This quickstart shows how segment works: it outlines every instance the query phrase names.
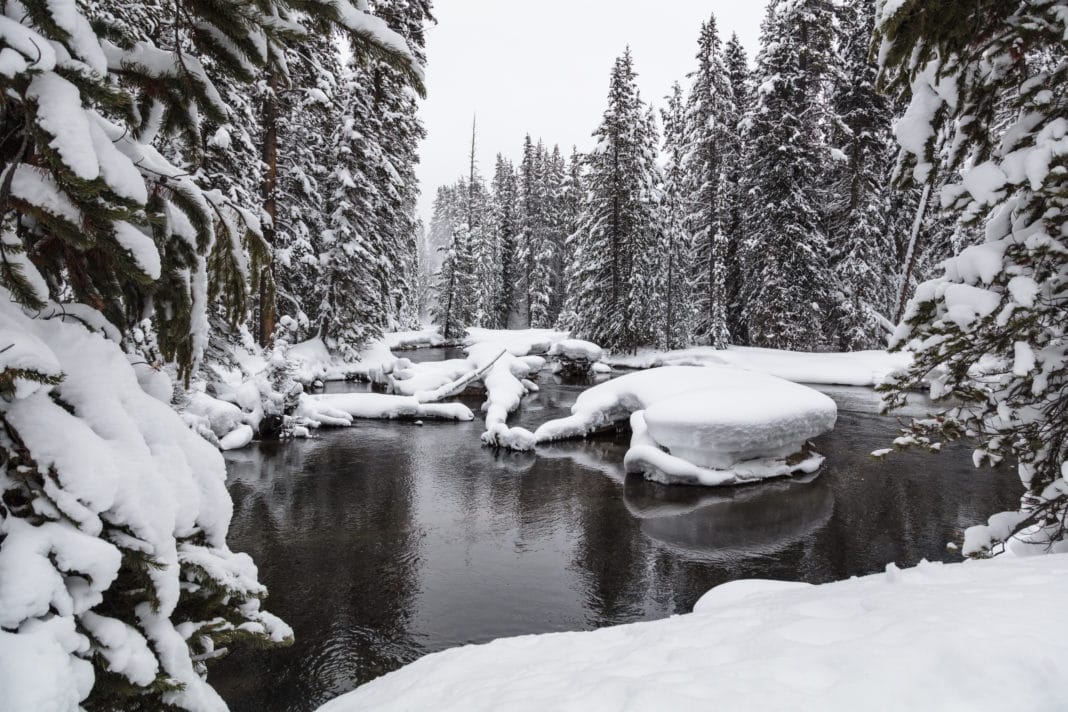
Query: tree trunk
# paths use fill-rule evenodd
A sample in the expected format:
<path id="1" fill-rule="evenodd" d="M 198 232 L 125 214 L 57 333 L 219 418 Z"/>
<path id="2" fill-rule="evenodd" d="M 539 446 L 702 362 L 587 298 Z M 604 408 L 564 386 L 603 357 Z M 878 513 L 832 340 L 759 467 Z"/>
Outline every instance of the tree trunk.
<path id="1" fill-rule="evenodd" d="M 900 283 L 898 308 L 895 317 L 895 323 L 901 323 L 908 300 L 909 292 L 908 287 L 917 259 L 918 252 L 917 247 L 919 233 L 927 206 L 932 185 L 928 182 L 924 187 L 911 230 L 910 239 L 905 257 L 905 262 Z"/>
<path id="2" fill-rule="evenodd" d="M 278 83 L 277 75 L 272 71 L 269 77 L 268 91 L 264 99 L 263 110 L 264 129 L 261 156 L 266 169 L 261 187 L 264 212 L 268 219 L 264 226 L 263 235 L 269 247 L 273 250 L 275 239 L 275 222 L 277 213 L 278 145 L 278 103 L 277 99 Z M 276 317 L 276 307 L 274 296 L 273 258 L 260 278 L 259 303 L 260 314 L 258 338 L 260 344 L 265 347 L 272 346 Z"/>

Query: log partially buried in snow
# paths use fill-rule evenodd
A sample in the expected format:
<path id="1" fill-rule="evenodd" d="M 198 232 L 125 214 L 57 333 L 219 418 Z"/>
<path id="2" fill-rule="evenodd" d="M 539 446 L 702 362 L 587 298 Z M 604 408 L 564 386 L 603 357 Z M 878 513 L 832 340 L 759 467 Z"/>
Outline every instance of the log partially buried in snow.
<path id="1" fill-rule="evenodd" d="M 348 393 L 304 396 L 296 414 L 325 425 L 342 426 L 350 425 L 353 419 L 399 419 L 434 418 L 446 420 L 469 421 L 475 417 L 467 407 L 459 403 L 422 403 L 413 397 L 368 393 Z"/>
<path id="2" fill-rule="evenodd" d="M 569 417 L 544 423 L 534 435 L 538 442 L 585 436 L 630 418 L 633 439 L 625 461 L 628 470 L 660 482 L 711 485 L 727 485 L 802 472 L 814 472 L 824 459 L 807 448 L 808 440 L 833 428 L 837 413 L 834 401 L 816 390 L 775 377 L 728 367 L 702 367 L 666 367 L 630 374 L 592 388 L 579 396 Z"/>

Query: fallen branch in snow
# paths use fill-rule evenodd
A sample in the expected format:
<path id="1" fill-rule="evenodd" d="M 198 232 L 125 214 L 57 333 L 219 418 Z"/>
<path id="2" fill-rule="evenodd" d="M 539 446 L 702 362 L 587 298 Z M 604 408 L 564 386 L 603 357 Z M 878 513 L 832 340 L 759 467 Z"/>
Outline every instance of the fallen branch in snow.
<path id="1" fill-rule="evenodd" d="M 431 391 L 420 391 L 415 394 L 415 398 L 422 403 L 436 402 L 460 394 L 474 381 L 482 379 L 497 362 L 508 352 L 503 348 L 498 355 L 483 367 L 475 369 L 455 380 Z"/>

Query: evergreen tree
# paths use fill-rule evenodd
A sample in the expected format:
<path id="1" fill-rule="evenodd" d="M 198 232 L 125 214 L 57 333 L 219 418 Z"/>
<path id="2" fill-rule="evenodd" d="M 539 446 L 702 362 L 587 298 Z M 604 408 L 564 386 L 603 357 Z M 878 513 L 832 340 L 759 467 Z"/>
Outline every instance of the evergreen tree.
<path id="1" fill-rule="evenodd" d="M 744 219 L 747 202 L 746 186 L 749 164 L 746 145 L 746 132 L 741 120 L 750 110 L 751 100 L 750 73 L 747 56 L 736 34 L 732 34 L 724 50 L 724 61 L 733 100 L 733 115 L 729 115 L 724 162 L 726 166 L 725 205 L 726 263 L 725 289 L 727 301 L 727 329 L 730 342 L 736 344 L 748 344 L 748 337 L 744 316 L 744 282 L 747 276 L 742 269 L 743 245 L 745 241 Z"/>
<path id="2" fill-rule="evenodd" d="M 565 259 L 566 239 L 569 234 L 569 217 L 566 212 L 567 166 L 558 145 L 554 145 L 552 152 L 547 156 L 545 175 L 547 204 L 546 215 L 548 238 L 548 253 L 545 257 L 549 265 L 548 294 L 547 314 L 542 324 L 546 327 L 550 327 L 556 322 L 563 307 L 566 285 L 565 271 L 566 267 Z"/>
<path id="3" fill-rule="evenodd" d="M 498 328 L 507 328 L 513 315 L 519 312 L 521 295 L 519 291 L 520 261 L 518 240 L 520 235 L 519 187 L 514 166 L 500 154 L 497 154 L 494 177 L 492 181 L 492 224 L 500 255 L 500 289 L 494 312 L 494 325 Z"/>
<path id="4" fill-rule="evenodd" d="M 278 153 L 283 157 L 278 166 L 278 204 L 275 208 L 273 269 L 277 286 L 277 313 L 290 316 L 300 327 L 297 336 L 305 338 L 327 334 L 332 306 L 324 273 L 332 276 L 334 266 L 330 260 L 333 234 L 329 204 L 325 199 L 330 189 L 335 167 L 327 157 L 338 156 L 334 133 L 342 119 L 338 104 L 341 87 L 341 56 L 333 46 L 334 38 L 330 35 L 316 38 L 290 52 L 287 59 L 292 85 L 289 89 L 276 89 L 279 116 Z"/>
<path id="5" fill-rule="evenodd" d="M 818 350 L 827 347 L 823 325 L 825 309 L 830 300 L 827 238 L 821 209 L 825 198 L 819 188 L 825 174 L 828 155 L 825 126 L 820 118 L 827 114 L 824 89 L 834 24 L 834 8 L 830 0 L 798 0 L 789 2 L 771 2 L 762 29 L 762 47 L 758 60 L 759 89 L 748 117 L 750 169 L 745 254 L 747 278 L 746 317 L 748 335 L 752 345 L 795 350 Z"/>
<path id="6" fill-rule="evenodd" d="M 687 220 L 693 251 L 691 260 L 696 338 L 717 348 L 724 348 L 729 342 L 727 323 L 728 295 L 728 253 L 735 236 L 728 233 L 729 213 L 727 175 L 732 139 L 737 129 L 737 112 L 714 16 L 702 25 L 697 56 L 698 68 L 691 76 L 693 82 L 687 106 L 686 129 L 685 171 L 690 181 L 687 198 L 691 210 Z"/>
<path id="7" fill-rule="evenodd" d="M 561 258 L 563 265 L 561 273 L 563 279 L 560 297 L 560 310 L 556 322 L 557 327 L 563 329 L 573 329 L 575 314 L 570 310 L 569 297 L 577 287 L 578 281 L 576 275 L 580 223 L 585 196 L 584 166 L 585 158 L 573 147 L 564 184 L 560 207 L 561 220 L 564 237 Z"/>
<path id="8" fill-rule="evenodd" d="M 521 212 L 521 230 L 519 253 L 523 270 L 524 302 L 526 310 L 526 325 L 533 327 L 536 323 L 541 324 L 548 318 L 548 297 L 547 290 L 549 265 L 544 262 L 549 253 L 547 248 L 548 232 L 545 212 L 546 200 L 544 173 L 545 165 L 543 144 L 534 144 L 529 134 L 525 137 L 522 159 L 518 169 Z"/>
<path id="9" fill-rule="evenodd" d="M 501 278 L 501 253 L 492 221 L 491 200 L 484 181 L 477 167 L 475 129 L 473 124 L 467 179 L 459 184 L 457 193 L 461 200 L 460 211 L 464 221 L 465 233 L 460 239 L 469 255 L 474 272 L 469 292 L 464 296 L 472 305 L 470 312 L 465 315 L 465 326 L 489 326 L 496 322 L 497 307 L 502 289 Z"/>
<path id="10" fill-rule="evenodd" d="M 686 165 L 690 149 L 684 98 L 681 86 L 676 81 L 663 112 L 665 165 L 663 171 L 664 178 L 660 220 L 660 242 L 657 252 L 659 263 L 657 303 L 661 310 L 657 332 L 657 347 L 665 349 L 681 348 L 689 344 L 692 335 L 693 295 L 690 282 L 692 251 L 692 243 L 687 226 L 690 206 Z"/>
<path id="11" fill-rule="evenodd" d="M 600 126 L 594 134 L 599 144 L 587 159 L 589 171 L 586 177 L 588 192 L 584 202 L 574 260 L 573 291 L 569 294 L 565 310 L 577 336 L 590 339 L 610 349 L 629 350 L 655 342 L 654 326 L 648 318 L 649 312 L 652 254 L 655 223 L 653 193 L 656 180 L 656 135 L 644 103 L 639 96 L 630 49 L 615 62 L 611 77 L 607 108 Z"/>
<path id="12" fill-rule="evenodd" d="M 526 251 L 528 270 L 528 293 L 527 297 L 529 324 L 532 328 L 545 328 L 551 326 L 554 320 L 552 310 L 553 294 L 556 276 L 554 272 L 557 262 L 557 241 L 553 232 L 553 215 L 554 191 L 551 161 L 543 142 L 539 140 L 533 152 L 533 167 L 528 187 L 529 193 L 524 202 L 533 209 L 526 215 L 527 232 Z"/>
<path id="13" fill-rule="evenodd" d="M 830 335 L 839 351 L 883 347 L 887 334 L 884 326 L 893 315 L 894 280 L 898 267 L 888 215 L 889 209 L 887 193 L 892 157 L 890 153 L 892 114 L 890 102 L 875 90 L 877 68 L 869 58 L 870 39 L 874 26 L 874 6 L 870 0 L 852 0 L 842 7 L 840 60 L 833 91 L 832 106 L 834 121 L 831 138 L 838 157 L 829 174 L 830 199 L 826 209 L 828 236 L 839 293 Z"/>
<path id="14" fill-rule="evenodd" d="M 946 263 L 943 277 L 920 285 L 891 344 L 912 351 L 913 363 L 887 386 L 890 407 L 903 405 L 911 389 L 928 385 L 932 399 L 943 406 L 935 417 L 914 420 L 906 441 L 936 448 L 939 439 L 967 436 L 976 441 L 975 462 L 1013 461 L 1027 490 L 1021 511 L 967 532 L 965 554 L 979 554 L 1012 537 L 1014 546 L 1033 541 L 1047 550 L 1064 550 L 1066 535 L 1068 448 L 1068 362 L 1064 333 L 1068 333 L 1068 244 L 1068 165 L 1063 145 L 1068 113 L 1068 94 L 1052 89 L 1068 83 L 1068 59 L 1063 36 L 1063 3 L 1057 0 L 987 3 L 952 3 L 939 6 L 937 14 L 927 3 L 909 0 L 883 12 L 876 25 L 883 84 L 911 92 L 911 104 L 894 130 L 906 156 L 901 181 L 928 186 L 941 173 L 960 171 L 960 179 L 942 189 L 939 202 L 967 225 L 985 224 L 985 239 Z M 953 150 L 939 152 L 942 137 Z"/>

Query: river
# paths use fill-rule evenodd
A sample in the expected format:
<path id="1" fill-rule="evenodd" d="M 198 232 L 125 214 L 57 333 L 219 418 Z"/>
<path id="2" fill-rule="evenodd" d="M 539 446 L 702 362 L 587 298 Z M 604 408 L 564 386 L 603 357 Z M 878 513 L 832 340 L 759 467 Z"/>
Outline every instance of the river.
<path id="1" fill-rule="evenodd" d="M 1022 489 L 1012 470 L 973 469 L 967 448 L 949 445 L 942 454 L 897 453 L 880 462 L 868 455 L 894 438 L 898 421 L 879 414 L 878 396 L 869 389 L 822 387 L 839 404 L 838 426 L 815 444 L 828 459 L 817 476 L 722 490 L 659 485 L 623 475 L 622 463 L 627 437 L 561 444 L 532 453 L 496 453 L 480 446 L 481 418 L 469 423 L 358 421 L 352 428 L 323 431 L 313 439 L 259 445 L 227 455 L 228 487 L 235 503 L 230 546 L 252 555 L 271 594 L 266 607 L 294 627 L 296 642 L 291 648 L 263 651 L 241 648 L 212 668 L 208 676 L 235 712 L 303 712 L 427 653 L 504 636 L 591 628 L 686 613 L 705 590 L 728 580 L 757 577 L 822 582 L 881 571 L 889 561 L 905 567 L 926 560 L 960 560 L 945 544 L 993 512 L 1015 508 Z M 558 384 L 544 370 L 539 393 L 529 396 L 511 423 L 529 428 L 565 414 L 585 385 Z M 446 350 L 430 349 L 402 354 L 419 361 L 444 358 Z M 460 398 L 478 414 L 482 396 L 467 393 Z M 360 387 L 334 383 L 334 390 Z"/>

